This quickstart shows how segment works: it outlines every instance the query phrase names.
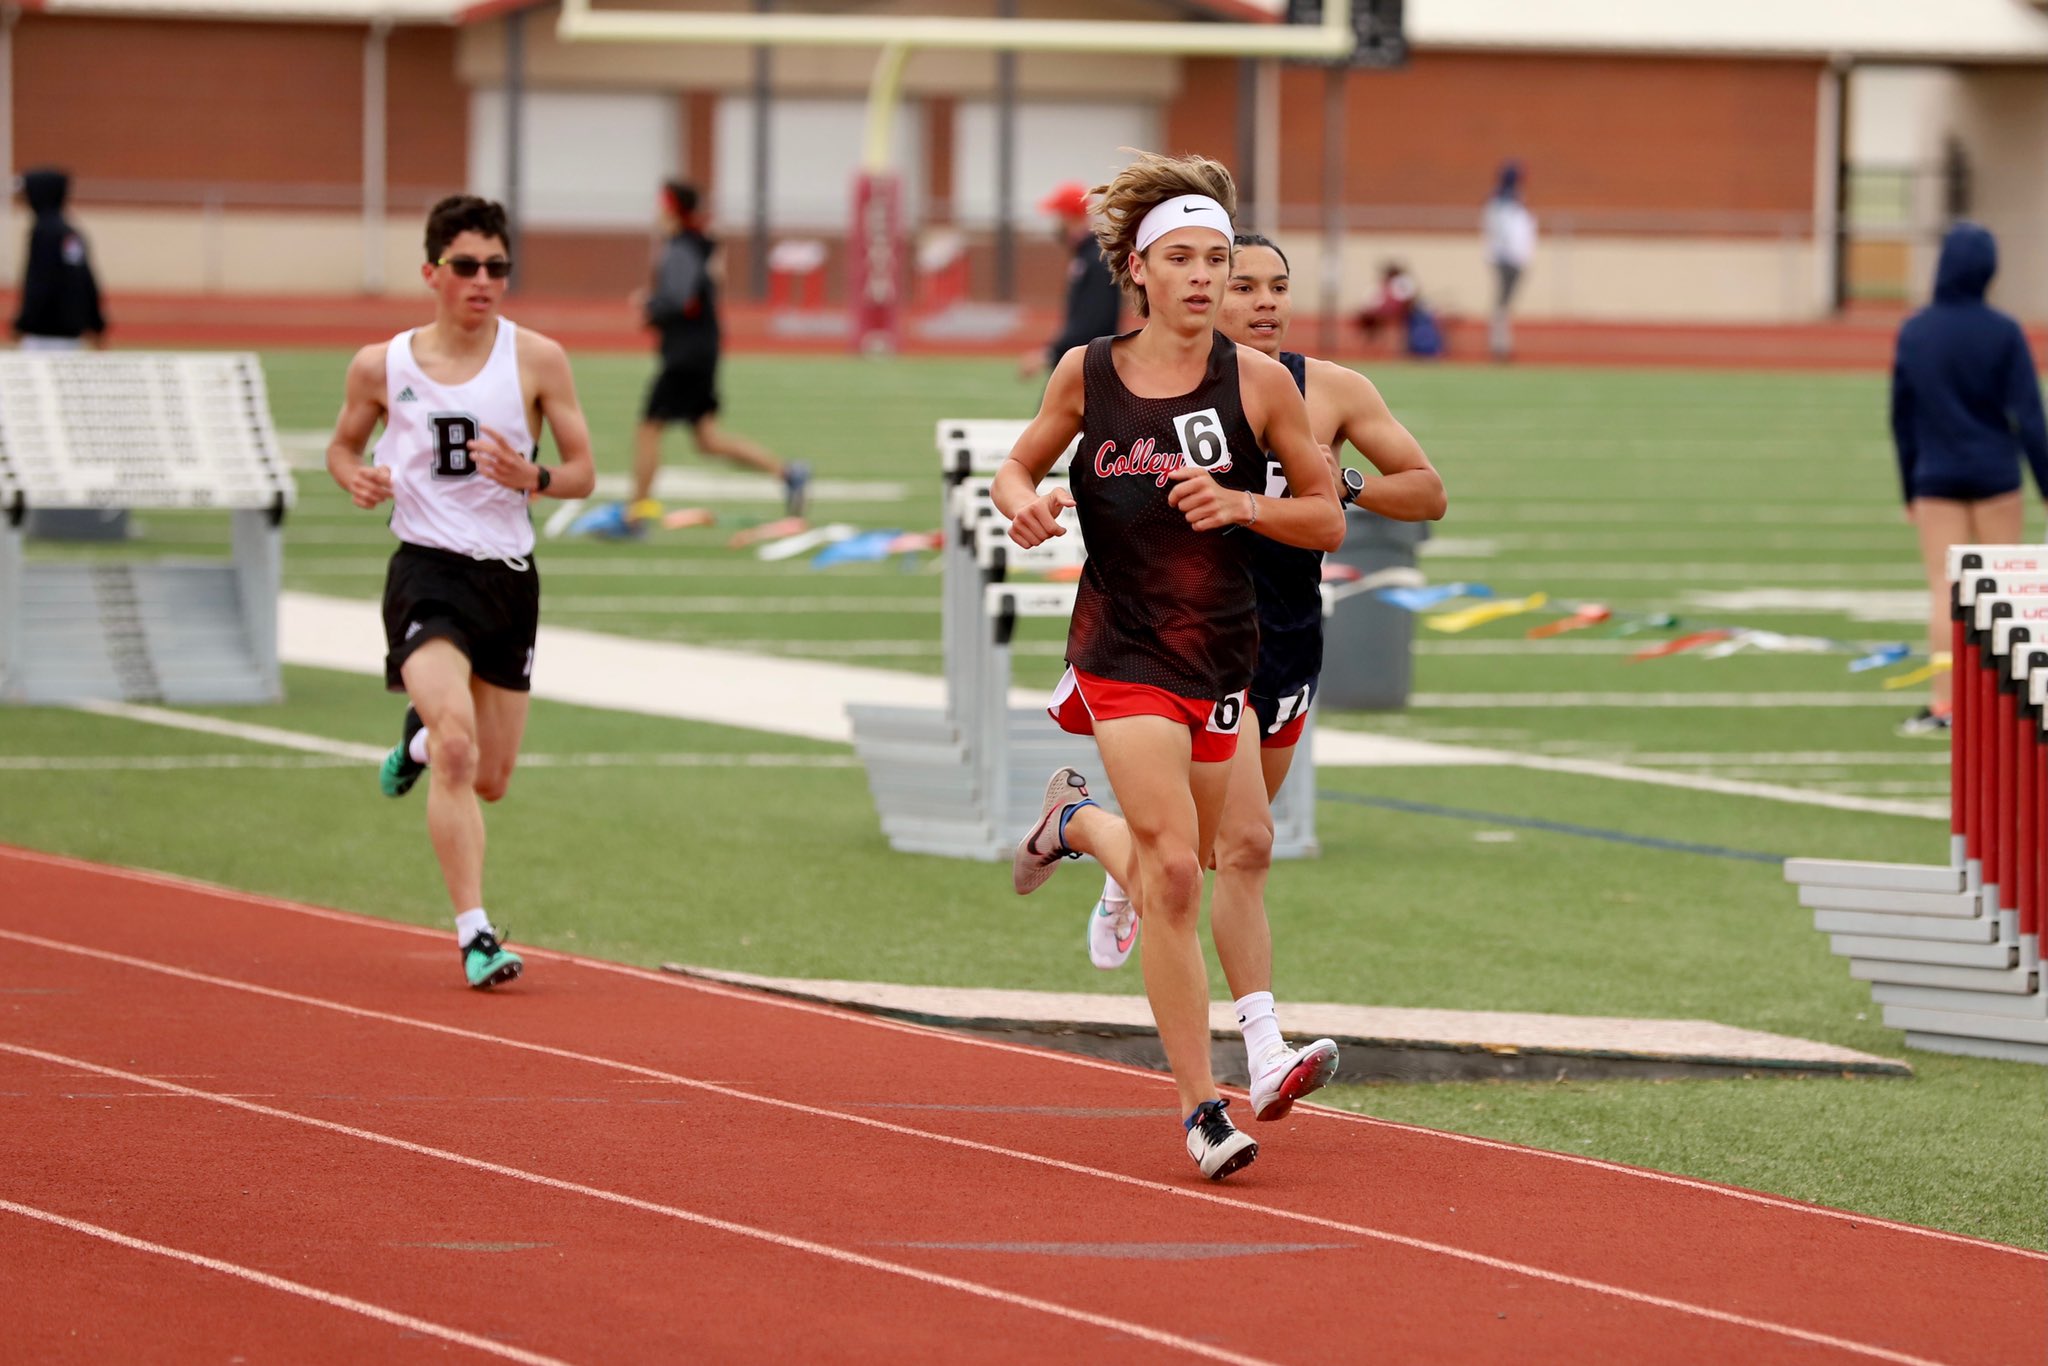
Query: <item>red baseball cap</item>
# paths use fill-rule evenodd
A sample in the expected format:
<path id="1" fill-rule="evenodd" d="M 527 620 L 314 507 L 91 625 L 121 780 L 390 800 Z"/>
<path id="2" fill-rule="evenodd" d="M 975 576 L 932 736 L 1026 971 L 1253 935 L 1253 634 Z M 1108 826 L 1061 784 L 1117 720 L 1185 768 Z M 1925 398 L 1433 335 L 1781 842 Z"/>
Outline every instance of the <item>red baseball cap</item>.
<path id="1" fill-rule="evenodd" d="M 1088 211 L 1090 195 L 1086 186 L 1080 181 L 1068 181 L 1058 185 L 1039 202 L 1038 207 L 1041 212 L 1062 217 L 1085 217 Z"/>

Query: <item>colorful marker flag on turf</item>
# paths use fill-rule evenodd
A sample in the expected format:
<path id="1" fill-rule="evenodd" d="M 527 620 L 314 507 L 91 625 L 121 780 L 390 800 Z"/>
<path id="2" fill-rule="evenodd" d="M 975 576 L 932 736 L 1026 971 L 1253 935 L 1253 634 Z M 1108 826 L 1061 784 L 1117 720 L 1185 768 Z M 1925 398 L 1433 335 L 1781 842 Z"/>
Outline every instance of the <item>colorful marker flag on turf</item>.
<path id="1" fill-rule="evenodd" d="M 1636 652 L 1629 657 L 1630 662 L 1638 662 L 1677 654 L 1728 639 L 1736 633 L 1725 627 L 1694 632 L 1665 641 Z"/>
<path id="2" fill-rule="evenodd" d="M 824 547 L 812 559 L 812 568 L 826 568 L 834 564 L 879 561 L 887 558 L 892 544 L 902 534 L 897 528 L 862 533 L 840 539 Z"/>
<path id="3" fill-rule="evenodd" d="M 1542 639 L 1604 623 L 1612 618 L 1612 611 L 1603 604 L 1588 603 L 1579 605 L 1567 616 L 1529 629 L 1525 636 L 1529 639 Z"/>
<path id="4" fill-rule="evenodd" d="M 1454 583 L 1422 587 L 1391 587 L 1375 590 L 1382 600 L 1409 611 L 1418 613 L 1450 601 L 1465 597 L 1492 598 L 1494 594 L 1491 588 L 1483 584 L 1467 583 Z"/>
<path id="5" fill-rule="evenodd" d="M 1885 668 L 1902 661 L 1910 656 L 1911 648 L 1902 642 L 1880 646 L 1849 664 L 1847 669 L 1853 673 Z"/>
<path id="6" fill-rule="evenodd" d="M 1425 624 L 1440 632 L 1458 633 L 1489 622 L 1537 610 L 1548 602 L 1548 594 L 1539 592 L 1524 598 L 1491 602 L 1425 618 Z"/>
<path id="7" fill-rule="evenodd" d="M 1933 656 L 1927 665 L 1903 675 L 1885 680 L 1882 686 L 1887 690 L 1899 690 L 1928 680 L 1952 668 L 1952 657 L 1947 651 Z"/>

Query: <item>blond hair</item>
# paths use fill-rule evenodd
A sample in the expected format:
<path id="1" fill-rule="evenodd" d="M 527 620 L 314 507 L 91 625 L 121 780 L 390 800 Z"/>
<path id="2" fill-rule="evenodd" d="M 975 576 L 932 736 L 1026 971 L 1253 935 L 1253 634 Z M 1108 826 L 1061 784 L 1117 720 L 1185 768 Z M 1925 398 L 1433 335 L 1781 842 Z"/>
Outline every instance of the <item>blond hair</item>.
<path id="1" fill-rule="evenodd" d="M 1146 214 L 1157 205 L 1183 195 L 1205 195 L 1216 200 L 1234 219 L 1236 212 L 1236 186 L 1228 169 L 1215 160 L 1199 155 L 1172 157 L 1150 152 L 1135 152 L 1137 159 L 1106 185 L 1094 188 L 1095 237 L 1112 276 L 1141 317 L 1149 317 L 1149 306 L 1143 287 L 1131 278 L 1130 266 L 1139 227 Z"/>

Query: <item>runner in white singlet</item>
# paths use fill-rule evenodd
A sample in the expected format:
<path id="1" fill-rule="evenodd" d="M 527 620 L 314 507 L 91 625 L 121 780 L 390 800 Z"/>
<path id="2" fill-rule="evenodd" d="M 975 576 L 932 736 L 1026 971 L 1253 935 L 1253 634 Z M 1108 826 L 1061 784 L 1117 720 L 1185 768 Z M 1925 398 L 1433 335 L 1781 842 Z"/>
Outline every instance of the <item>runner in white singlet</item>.
<path id="1" fill-rule="evenodd" d="M 523 737 L 537 629 L 539 589 L 529 504 L 534 497 L 583 498 L 596 485 L 589 436 L 565 352 L 557 343 L 498 316 L 512 266 L 503 207 L 472 196 L 452 196 L 435 205 L 427 220 L 423 277 L 436 299 L 435 321 L 359 352 L 349 367 L 345 399 L 327 454 L 329 472 L 359 508 L 392 501 L 391 526 L 400 543 L 388 569 L 384 600 L 387 687 L 409 696 L 402 741 L 384 760 L 379 783 L 387 796 L 403 796 L 424 772 L 430 774 L 426 822 L 453 907 L 465 975 L 471 987 L 486 988 L 517 978 L 524 963 L 503 946 L 483 904 L 484 824 L 479 800 L 498 801 L 507 789 Z M 544 423 L 553 429 L 559 464 L 540 465 L 537 438 Z M 362 457 L 380 422 L 385 429 L 370 465 Z"/>

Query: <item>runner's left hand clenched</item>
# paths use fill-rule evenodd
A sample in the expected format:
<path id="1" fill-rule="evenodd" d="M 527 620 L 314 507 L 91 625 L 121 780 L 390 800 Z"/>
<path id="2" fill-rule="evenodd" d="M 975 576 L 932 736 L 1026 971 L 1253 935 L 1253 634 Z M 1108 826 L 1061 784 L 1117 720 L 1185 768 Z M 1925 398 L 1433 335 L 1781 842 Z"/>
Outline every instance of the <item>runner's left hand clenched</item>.
<path id="1" fill-rule="evenodd" d="M 1182 464 L 1171 471 L 1167 477 L 1176 485 L 1168 494 L 1168 502 L 1183 514 L 1191 528 L 1198 531 L 1216 530 L 1245 522 L 1247 518 L 1246 495 L 1242 490 L 1227 489 L 1220 485 L 1206 472 L 1191 464 Z"/>

